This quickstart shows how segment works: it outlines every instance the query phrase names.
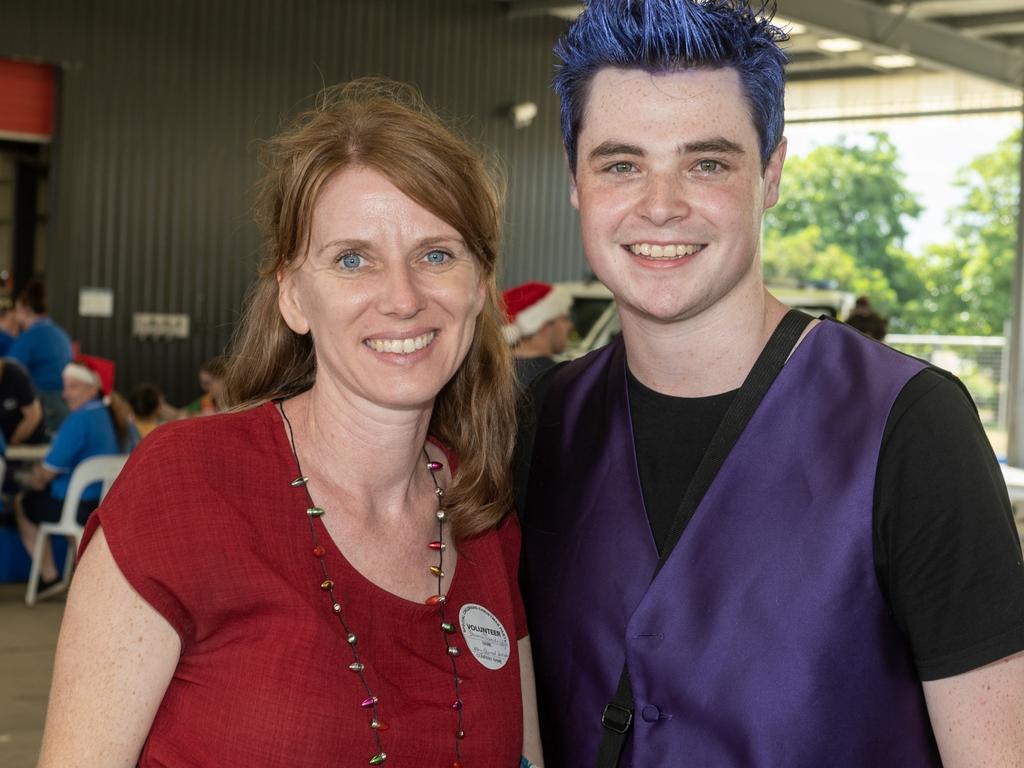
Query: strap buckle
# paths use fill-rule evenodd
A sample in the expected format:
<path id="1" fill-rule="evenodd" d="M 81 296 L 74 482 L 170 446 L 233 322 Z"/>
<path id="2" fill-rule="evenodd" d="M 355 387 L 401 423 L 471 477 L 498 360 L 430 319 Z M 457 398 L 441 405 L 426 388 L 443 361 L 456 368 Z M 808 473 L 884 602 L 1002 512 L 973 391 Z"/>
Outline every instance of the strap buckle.
<path id="1" fill-rule="evenodd" d="M 623 735 L 627 733 L 631 726 L 633 718 L 633 713 L 632 709 L 627 708 L 613 702 L 609 702 L 605 707 L 602 713 L 601 722 L 604 728 L 616 733 Z"/>

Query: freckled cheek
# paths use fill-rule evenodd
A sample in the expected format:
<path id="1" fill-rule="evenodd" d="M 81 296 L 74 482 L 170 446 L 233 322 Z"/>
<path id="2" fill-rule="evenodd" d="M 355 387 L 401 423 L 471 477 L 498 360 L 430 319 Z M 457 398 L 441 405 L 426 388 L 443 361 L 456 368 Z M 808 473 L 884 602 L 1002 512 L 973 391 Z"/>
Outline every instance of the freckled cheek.
<path id="1" fill-rule="evenodd" d="M 606 229 L 613 228 L 617 222 L 629 214 L 636 204 L 635 197 L 621 190 L 594 190 L 585 196 L 581 195 L 580 216 L 584 225 L 594 229 Z"/>
<path id="2" fill-rule="evenodd" d="M 743 213 L 749 211 L 753 212 L 754 207 L 752 197 L 743 190 L 722 188 L 718 189 L 707 190 L 702 194 L 693 196 L 691 204 L 694 209 L 703 213 L 705 217 L 710 221 L 727 224 L 731 221 L 739 223 L 744 217 Z"/>

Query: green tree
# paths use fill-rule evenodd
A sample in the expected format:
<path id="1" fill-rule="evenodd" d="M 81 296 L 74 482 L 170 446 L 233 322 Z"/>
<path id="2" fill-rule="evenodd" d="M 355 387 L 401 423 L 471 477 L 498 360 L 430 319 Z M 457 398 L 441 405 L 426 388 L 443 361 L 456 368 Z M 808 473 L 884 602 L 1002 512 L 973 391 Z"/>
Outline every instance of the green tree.
<path id="1" fill-rule="evenodd" d="M 923 330 L 968 335 L 999 335 L 1011 313 L 1013 267 L 1016 256 L 1019 185 L 1020 135 L 1019 130 L 999 143 L 993 151 L 978 156 L 958 172 L 954 184 L 963 194 L 962 202 L 950 212 L 948 220 L 954 237 L 946 243 L 929 246 L 917 261 L 915 269 L 923 281 L 924 289 L 919 299 L 908 303 L 905 309 L 913 325 Z"/>
<path id="2" fill-rule="evenodd" d="M 964 325 L 965 314 L 961 297 L 962 288 L 959 281 L 965 261 L 963 252 L 953 243 L 927 245 L 922 254 L 914 260 L 914 268 L 922 284 L 922 290 L 919 295 L 903 303 L 900 309 L 900 316 L 904 328 L 914 333 L 959 334 L 971 335 L 975 331 Z"/>
<path id="3" fill-rule="evenodd" d="M 959 172 L 955 185 L 966 193 L 964 202 L 952 211 L 950 218 L 957 244 L 967 256 L 961 275 L 961 295 L 968 322 L 976 333 L 999 334 L 1011 313 L 1012 282 L 1017 246 L 1017 226 L 1020 183 L 1020 148 L 1021 136 L 1019 130 L 998 144 L 994 151 L 980 156 Z"/>
<path id="4" fill-rule="evenodd" d="M 793 234 L 783 235 L 776 232 L 766 232 L 762 256 L 764 273 L 767 283 L 833 283 L 847 291 L 871 296 L 876 307 L 884 311 L 889 311 L 898 304 L 896 294 L 885 275 L 878 268 L 863 268 L 853 256 L 838 245 L 825 242 L 821 230 L 814 225 Z"/>
<path id="5" fill-rule="evenodd" d="M 803 157 L 794 157 L 787 161 L 781 182 L 780 201 L 766 216 L 766 230 L 783 236 L 796 234 L 812 226 L 819 228 L 822 244 L 835 245 L 852 256 L 865 274 L 873 269 L 883 274 L 901 303 L 916 298 L 924 288 L 911 266 L 912 258 L 902 247 L 907 234 L 905 219 L 919 216 L 923 208 L 905 184 L 905 174 L 898 166 L 898 151 L 888 134 L 873 131 L 864 144 L 850 143 L 845 137 L 835 144 L 819 146 Z M 850 289 L 839 281 L 842 288 Z"/>

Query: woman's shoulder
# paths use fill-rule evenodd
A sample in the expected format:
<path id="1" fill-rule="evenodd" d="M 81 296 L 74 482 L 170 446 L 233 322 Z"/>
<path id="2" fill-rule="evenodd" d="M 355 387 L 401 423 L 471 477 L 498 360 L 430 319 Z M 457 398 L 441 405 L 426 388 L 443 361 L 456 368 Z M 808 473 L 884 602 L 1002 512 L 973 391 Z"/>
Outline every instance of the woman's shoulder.
<path id="1" fill-rule="evenodd" d="M 242 466 L 260 464 L 277 455 L 280 436 L 274 432 L 277 427 L 274 404 L 269 403 L 243 411 L 182 419 L 160 425 L 141 441 L 132 453 L 127 469 L 133 473 L 143 471 L 150 476 L 164 476 L 215 477 L 223 475 L 226 465 Z"/>
<path id="2" fill-rule="evenodd" d="M 166 515 L 169 519 L 178 520 L 190 510 L 208 510 L 209 499 L 243 499 L 266 492 L 270 483 L 287 486 L 278 475 L 289 475 L 285 462 L 287 454 L 273 428 L 278 427 L 272 403 L 244 411 L 172 422 L 159 426 L 136 447 L 103 504 L 110 516 L 123 508 L 132 509 L 141 504 L 152 510 L 154 516 Z"/>
<path id="3" fill-rule="evenodd" d="M 221 454 L 226 446 L 257 448 L 268 438 L 272 436 L 276 421 L 276 406 L 272 403 L 266 403 L 245 410 L 184 418 L 164 423 L 153 430 L 140 447 L 145 446 L 147 451 L 170 452 L 179 452 L 183 444 L 202 453 L 214 452 Z"/>

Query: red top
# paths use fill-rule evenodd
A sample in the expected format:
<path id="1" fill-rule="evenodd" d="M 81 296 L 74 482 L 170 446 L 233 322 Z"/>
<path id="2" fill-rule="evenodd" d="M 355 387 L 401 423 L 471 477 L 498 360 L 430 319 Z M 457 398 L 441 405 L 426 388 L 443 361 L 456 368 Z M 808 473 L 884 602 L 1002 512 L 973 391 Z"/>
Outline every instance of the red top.
<path id="1" fill-rule="evenodd" d="M 321 581 L 320 565 L 313 555 L 304 488 L 289 485 L 297 473 L 283 424 L 273 404 L 248 411 L 172 423 L 161 427 L 140 444 L 99 510 L 89 518 L 82 549 L 101 524 L 117 565 L 133 588 L 175 628 L 181 639 L 181 656 L 140 757 L 139 766 L 229 766 L 297 768 L 303 766 L 365 766 L 376 751 L 368 711 L 359 706 L 367 693 L 348 666 L 354 659 Z M 452 665 L 443 645 L 438 608 L 408 601 L 380 589 L 350 566 L 317 519 L 317 538 L 326 549 L 325 562 L 358 643 L 368 679 L 389 729 L 380 734 L 389 767 L 452 766 L 457 726 Z M 463 543 L 448 595 L 447 620 L 455 625 L 464 722 L 461 762 L 468 768 L 517 767 L 522 746 L 522 707 L 516 639 L 526 636 L 526 623 L 516 582 L 520 533 L 512 515 L 498 529 Z"/>

